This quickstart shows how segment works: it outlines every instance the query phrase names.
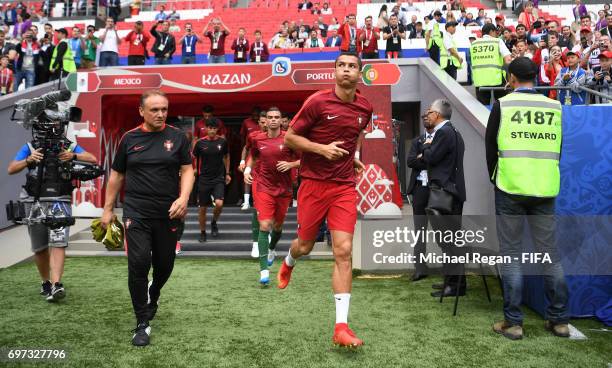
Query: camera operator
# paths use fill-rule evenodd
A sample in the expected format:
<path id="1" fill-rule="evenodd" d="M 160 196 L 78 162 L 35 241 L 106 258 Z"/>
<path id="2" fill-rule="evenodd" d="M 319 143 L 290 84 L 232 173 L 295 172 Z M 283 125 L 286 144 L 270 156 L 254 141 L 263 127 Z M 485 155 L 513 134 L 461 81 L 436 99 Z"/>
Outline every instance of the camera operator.
<path id="1" fill-rule="evenodd" d="M 28 231 L 31 241 L 31 247 L 42 282 L 40 293 L 49 301 L 55 301 L 65 297 L 65 291 L 61 279 L 64 269 L 65 249 L 68 245 L 69 227 L 65 227 L 53 230 L 41 223 L 28 224 Z M 35 172 L 45 156 L 42 148 L 34 149 L 32 143 L 27 143 L 22 147 L 8 167 L 8 175 L 14 175 L 27 168 L 30 173 Z M 63 162 L 74 160 L 96 163 L 98 159 L 92 154 L 87 152 L 77 144 L 73 144 L 59 152 L 57 158 Z M 70 216 L 71 193 L 53 197 L 41 197 L 40 202 L 45 212 L 58 203 L 65 204 L 64 208 L 69 212 L 65 214 Z M 33 198 L 27 194 L 25 190 L 21 191 L 20 200 L 27 203 L 26 210 L 27 214 L 33 202 Z"/>

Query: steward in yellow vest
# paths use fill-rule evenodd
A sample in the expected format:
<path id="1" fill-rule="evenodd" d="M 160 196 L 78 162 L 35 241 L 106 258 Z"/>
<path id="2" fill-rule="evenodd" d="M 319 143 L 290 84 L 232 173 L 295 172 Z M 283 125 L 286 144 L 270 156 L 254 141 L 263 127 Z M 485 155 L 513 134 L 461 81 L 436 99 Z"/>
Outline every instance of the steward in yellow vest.
<path id="1" fill-rule="evenodd" d="M 61 28 L 56 31 L 59 42 L 53 51 L 49 69 L 52 74 L 52 79 L 57 79 L 61 76 L 63 77 L 72 72 L 76 72 L 77 70 L 72 51 L 67 41 L 67 32 L 65 28 Z"/>
<path id="2" fill-rule="evenodd" d="M 442 34 L 439 27 L 442 17 L 442 13 L 438 10 L 433 13 L 433 19 L 430 21 L 431 27 L 425 32 L 426 50 L 430 54 L 430 58 L 438 64 L 440 64 L 440 52 L 443 47 L 444 49 Z"/>
<path id="3" fill-rule="evenodd" d="M 495 201 L 496 223 L 500 255 L 512 259 L 511 263 L 503 264 L 500 269 L 504 293 L 503 313 L 504 319 L 493 324 L 493 330 L 511 340 L 523 339 L 523 314 L 521 310 L 523 279 L 521 255 L 531 251 L 523 247 L 524 225 L 528 224 L 535 252 L 548 255 L 546 260 L 531 271 L 544 276 L 544 294 L 550 299 L 546 312 L 545 329 L 559 337 L 569 337 L 568 291 L 555 240 L 555 200 L 560 188 L 560 173 L 559 166 L 562 138 L 562 112 L 560 102 L 545 97 L 533 89 L 537 70 L 536 64 L 528 58 L 518 57 L 508 65 L 509 82 L 513 92 L 494 103 L 487 126 L 485 140 L 487 163 L 490 177 L 495 186 Z"/>
<path id="4" fill-rule="evenodd" d="M 480 91 L 480 87 L 497 87 L 505 85 L 505 76 L 504 65 L 509 64 L 512 59 L 510 52 L 503 42 L 497 36 L 497 32 L 495 26 L 491 24 L 485 24 L 482 28 L 482 33 L 483 37 L 475 40 L 470 47 L 470 52 L 472 79 L 474 85 L 477 91 L 477 97 L 480 102 L 487 106 L 490 102 L 491 91 Z M 495 96 L 496 100 L 502 97 L 505 93 L 502 91 L 496 91 Z"/>
<path id="5" fill-rule="evenodd" d="M 445 27 L 446 29 L 446 33 L 443 37 L 443 46 L 440 50 L 440 67 L 448 73 L 453 79 L 457 80 L 457 69 L 462 69 L 463 60 L 458 53 L 458 49 L 455 41 L 454 36 L 456 30 L 457 22 L 452 21 L 446 23 Z"/>

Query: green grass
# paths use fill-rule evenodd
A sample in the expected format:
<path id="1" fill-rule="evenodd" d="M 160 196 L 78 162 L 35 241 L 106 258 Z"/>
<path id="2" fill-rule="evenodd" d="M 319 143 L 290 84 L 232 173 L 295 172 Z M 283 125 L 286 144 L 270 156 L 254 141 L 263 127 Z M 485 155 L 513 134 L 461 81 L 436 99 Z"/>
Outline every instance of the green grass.
<path id="1" fill-rule="evenodd" d="M 31 262 L 0 271 L 0 347 L 64 347 L 69 353 L 69 360 L 62 367 L 375 367 L 605 367 L 612 362 L 612 338 L 609 333 L 591 332 L 588 328 L 600 328 L 601 324 L 593 320 L 572 320 L 589 337 L 586 341 L 575 341 L 554 337 L 544 330 L 542 318 L 526 309 L 525 340 L 512 342 L 492 332 L 490 324 L 501 317 L 502 302 L 497 283 L 491 281 L 494 303 L 488 303 L 480 279 L 468 277 L 469 294 L 460 301 L 458 317 L 452 317 L 452 303 L 450 299 L 441 304 L 429 296 L 433 279 L 411 284 L 406 277 L 391 279 L 355 279 L 350 316 L 351 326 L 366 343 L 363 348 L 353 351 L 331 347 L 331 337 L 334 320 L 334 305 L 330 287 L 331 261 L 300 261 L 287 290 L 258 288 L 256 261 L 239 260 L 178 259 L 172 277 L 163 290 L 158 313 L 152 324 L 152 344 L 144 349 L 130 346 L 131 329 L 135 327 L 127 285 L 127 267 L 125 258 L 69 258 L 66 263 L 65 283 L 68 298 L 58 304 L 48 304 L 38 294 L 37 272 Z M 278 264 L 271 270 L 275 277 Z"/>

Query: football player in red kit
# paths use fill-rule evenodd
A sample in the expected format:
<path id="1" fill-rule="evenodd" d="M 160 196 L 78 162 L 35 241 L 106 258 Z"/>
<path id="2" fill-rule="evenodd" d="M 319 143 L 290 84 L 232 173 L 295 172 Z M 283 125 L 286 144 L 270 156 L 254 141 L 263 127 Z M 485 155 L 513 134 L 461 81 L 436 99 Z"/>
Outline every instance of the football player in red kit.
<path id="1" fill-rule="evenodd" d="M 284 143 L 285 132 L 281 131 L 281 111 L 275 107 L 270 107 L 266 113 L 267 131 L 266 136 L 261 136 L 253 142 L 249 159 L 245 171 L 245 183 L 252 184 L 251 168 L 256 161 L 258 165 L 258 175 L 255 196 L 255 206 L 258 215 L 259 227 L 258 243 L 260 267 L 260 283 L 264 286 L 269 285 L 269 272 L 268 268 L 273 262 L 276 254 L 275 247 L 282 234 L 282 227 L 292 196 L 292 186 L 291 169 L 300 166 L 295 153 L 286 147 Z"/>
<path id="2" fill-rule="evenodd" d="M 292 121 L 285 137 L 285 142 L 290 149 L 301 152 L 300 175 L 302 179 L 298 194 L 298 238 L 293 241 L 289 253 L 282 264 L 278 274 L 278 288 L 285 289 L 289 283 L 292 271 L 298 258 L 309 253 L 312 249 L 321 223 L 326 218 L 332 236 L 333 252 L 335 263 L 332 276 L 332 283 L 336 307 L 336 324 L 332 342 L 337 345 L 354 347 L 362 345 L 363 341 L 355 336 L 347 323 L 352 280 L 351 256 L 354 227 L 357 219 L 356 196 L 356 172 L 365 168 L 357 156 L 364 130 L 371 119 L 373 111 L 371 104 L 356 89 L 361 76 L 362 62 L 358 55 L 353 53 L 342 53 L 335 61 L 335 74 L 336 84 L 334 88 L 317 92 L 308 98 Z"/>

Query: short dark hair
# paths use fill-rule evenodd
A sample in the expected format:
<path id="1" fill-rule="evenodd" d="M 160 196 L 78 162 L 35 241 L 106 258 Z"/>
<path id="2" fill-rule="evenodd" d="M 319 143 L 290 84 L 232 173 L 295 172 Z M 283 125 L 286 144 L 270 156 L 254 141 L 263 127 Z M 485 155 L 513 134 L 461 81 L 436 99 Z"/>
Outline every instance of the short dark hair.
<path id="1" fill-rule="evenodd" d="M 492 24 L 488 23 L 483 26 L 481 31 L 483 36 L 485 35 L 489 35 L 490 33 L 494 31 L 496 32 L 496 26 Z"/>
<path id="2" fill-rule="evenodd" d="M 552 36 L 559 38 L 558 32 L 554 31 L 549 31 L 547 34 L 549 37 Z"/>
<path id="3" fill-rule="evenodd" d="M 365 17 L 365 20 L 374 18 L 370 15 L 369 15 Z"/>
<path id="4" fill-rule="evenodd" d="M 524 24 L 520 23 L 516 26 L 516 28 L 514 29 L 519 30 L 517 29 L 522 28 L 526 30 L 526 26 Z"/>
<path id="5" fill-rule="evenodd" d="M 534 81 L 537 75 L 538 69 L 537 65 L 530 59 L 526 57 L 518 57 L 512 61 L 509 65 L 508 70 L 509 74 L 513 75 L 521 82 L 527 82 Z"/>
<path id="6" fill-rule="evenodd" d="M 61 33 L 65 35 L 66 37 L 68 34 L 68 33 L 66 29 L 65 28 L 61 28 L 56 30 L 57 33 Z"/>
<path id="7" fill-rule="evenodd" d="M 205 124 L 206 127 L 213 127 L 217 128 L 218 127 L 218 123 L 216 119 L 212 118 L 208 118 Z"/>
<path id="8" fill-rule="evenodd" d="M 212 105 L 204 105 L 202 109 L 202 112 L 209 113 L 213 113 L 214 111 L 214 109 Z"/>
<path id="9" fill-rule="evenodd" d="M 266 117 L 267 111 L 261 111 L 259 114 L 260 119 L 262 117 Z"/>
<path id="10" fill-rule="evenodd" d="M 440 16 L 441 18 L 442 14 L 441 11 L 437 10 L 432 14 L 435 16 Z"/>
<path id="11" fill-rule="evenodd" d="M 254 34 L 258 34 L 257 33 L 261 34 L 261 32 L 258 28 L 257 30 L 255 30 Z"/>
<path id="12" fill-rule="evenodd" d="M 49 23 L 45 23 L 44 26 L 48 26 L 52 28 L 53 28 L 53 25 Z"/>
<path id="13" fill-rule="evenodd" d="M 422 22 L 419 21 L 415 23 L 415 25 L 419 25 L 422 26 Z"/>
<path id="14" fill-rule="evenodd" d="M 141 96 L 140 99 L 140 106 L 143 107 L 145 102 L 149 97 L 156 96 L 160 96 L 165 98 L 168 99 L 166 94 L 162 91 L 158 89 L 153 89 L 145 91 Z"/>
<path id="15" fill-rule="evenodd" d="M 267 108 L 266 114 L 267 116 L 267 113 L 277 111 L 275 112 L 279 112 L 281 115 L 282 118 L 282 113 L 278 107 L 274 106 Z"/>
<path id="16" fill-rule="evenodd" d="M 590 20 L 591 20 L 591 16 L 588 14 L 584 15 L 583 14 L 580 18 L 581 20 L 587 18 Z"/>
<path id="17" fill-rule="evenodd" d="M 349 56 L 357 58 L 358 62 L 359 69 L 361 72 L 363 66 L 362 61 L 360 57 L 357 53 L 353 52 L 341 52 L 339 56 L 335 59 L 334 66 L 336 66 L 338 61 L 340 57 L 345 56 Z"/>

